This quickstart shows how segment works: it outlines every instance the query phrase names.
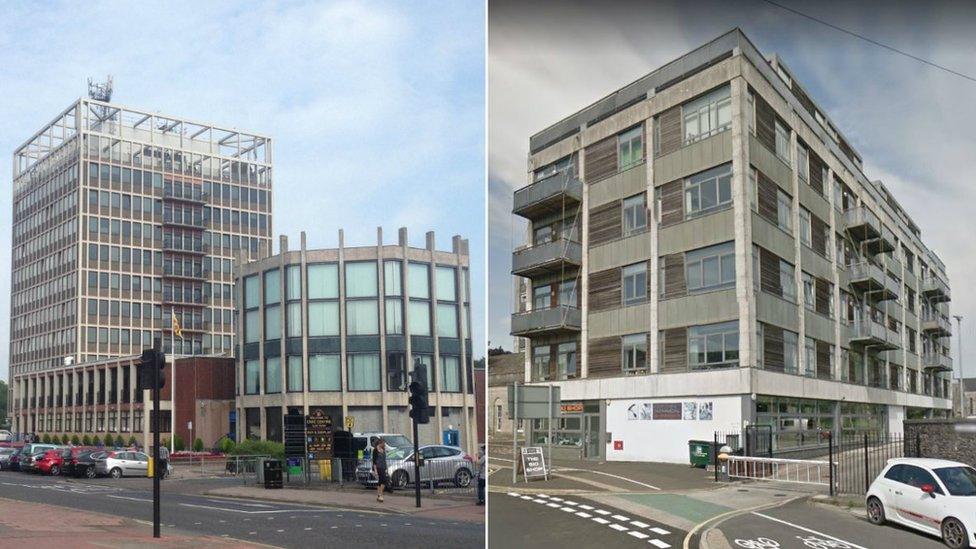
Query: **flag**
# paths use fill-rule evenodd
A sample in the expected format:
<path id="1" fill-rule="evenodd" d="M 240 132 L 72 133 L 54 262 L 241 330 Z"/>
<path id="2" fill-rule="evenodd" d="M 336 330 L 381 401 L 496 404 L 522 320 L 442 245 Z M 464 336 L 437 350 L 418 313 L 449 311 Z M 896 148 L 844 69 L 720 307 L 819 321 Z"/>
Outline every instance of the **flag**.
<path id="1" fill-rule="evenodd" d="M 177 316 L 173 313 L 173 332 L 176 337 L 182 338 L 182 330 Z"/>

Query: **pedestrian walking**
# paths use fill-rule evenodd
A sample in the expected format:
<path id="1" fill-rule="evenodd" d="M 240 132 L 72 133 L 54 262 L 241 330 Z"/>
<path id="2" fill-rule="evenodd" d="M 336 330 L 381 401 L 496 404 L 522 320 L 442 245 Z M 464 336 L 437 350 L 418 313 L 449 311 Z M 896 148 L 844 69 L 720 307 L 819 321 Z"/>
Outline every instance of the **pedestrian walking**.
<path id="1" fill-rule="evenodd" d="M 485 447 L 484 445 L 480 445 L 478 453 L 478 478 L 477 491 L 478 505 L 485 505 L 486 472 L 486 458 Z"/>
<path id="2" fill-rule="evenodd" d="M 161 479 L 165 478 L 168 471 L 168 464 L 170 456 L 169 449 L 164 445 L 160 445 L 158 450 L 159 472 L 158 474 Z"/>
<path id="3" fill-rule="evenodd" d="M 385 441 L 381 438 L 377 438 L 375 445 L 372 452 L 372 460 L 373 470 L 376 475 L 378 480 L 377 485 L 377 502 L 384 502 L 383 494 L 388 481 L 387 468 L 387 457 L 385 445 Z"/>

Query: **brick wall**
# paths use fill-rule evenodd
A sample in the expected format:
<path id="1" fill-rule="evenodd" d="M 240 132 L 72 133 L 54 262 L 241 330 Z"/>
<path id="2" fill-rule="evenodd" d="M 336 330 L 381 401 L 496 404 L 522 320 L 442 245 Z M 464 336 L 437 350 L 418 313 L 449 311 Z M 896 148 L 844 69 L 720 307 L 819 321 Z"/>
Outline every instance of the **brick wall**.
<path id="1" fill-rule="evenodd" d="M 921 456 L 927 458 L 936 458 L 952 460 L 976 466 L 976 419 L 925 419 L 923 420 L 905 420 L 904 427 L 906 445 L 917 445 Z"/>

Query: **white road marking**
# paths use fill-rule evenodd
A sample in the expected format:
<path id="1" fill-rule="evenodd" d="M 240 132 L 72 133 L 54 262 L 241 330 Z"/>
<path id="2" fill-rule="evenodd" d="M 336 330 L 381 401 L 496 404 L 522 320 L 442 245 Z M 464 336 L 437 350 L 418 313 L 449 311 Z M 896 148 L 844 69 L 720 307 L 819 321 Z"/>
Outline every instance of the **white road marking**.
<path id="1" fill-rule="evenodd" d="M 561 506 L 557 503 L 547 503 L 546 505 L 549 507 L 555 508 L 559 508 Z"/>
<path id="2" fill-rule="evenodd" d="M 611 512 L 599 509 L 596 509 L 595 512 L 602 515 L 606 516 L 607 515 L 611 515 Z"/>
<path id="3" fill-rule="evenodd" d="M 591 510 L 595 509 L 591 506 L 585 505 L 580 504 L 582 505 L 579 505 L 580 508 L 586 510 Z"/>
<path id="4" fill-rule="evenodd" d="M 576 506 L 578 505 L 578 503 L 569 501 L 564 501 L 564 503 L 565 505 Z"/>
<path id="5" fill-rule="evenodd" d="M 542 499 L 534 499 L 533 501 L 537 503 L 543 504 L 547 503 L 546 500 Z"/>
<path id="6" fill-rule="evenodd" d="M 605 519 L 599 517 L 595 517 L 591 519 L 600 524 L 609 524 L 609 521 Z"/>
<path id="7" fill-rule="evenodd" d="M 638 521 L 634 520 L 636 521 L 631 521 L 631 525 L 641 528 L 646 528 L 650 526 L 651 525 Z"/>
<path id="8" fill-rule="evenodd" d="M 849 541 L 845 540 L 796 524 L 754 511 L 752 514 L 765 518 L 769 520 L 790 526 L 803 531 L 825 537 L 838 542 L 846 544 L 855 549 L 868 549 Z"/>
<path id="9" fill-rule="evenodd" d="M 562 507 L 561 510 L 565 512 L 575 513 L 576 511 L 574 508 L 570 507 Z"/>
<path id="10" fill-rule="evenodd" d="M 251 531 L 253 532 L 249 532 L 249 535 L 255 535 L 258 533 L 255 531 Z"/>
<path id="11" fill-rule="evenodd" d="M 513 497 L 520 497 L 521 495 L 521 494 L 514 492 L 510 492 L 507 494 Z"/>
<path id="12" fill-rule="evenodd" d="M 629 522 L 631 520 L 627 517 L 622 515 L 614 515 L 611 517 L 617 520 L 625 522 Z"/>
<path id="13" fill-rule="evenodd" d="M 576 515 L 581 517 L 584 518 L 590 518 L 593 516 L 585 512 L 580 511 L 580 512 L 575 513 Z"/>
<path id="14" fill-rule="evenodd" d="M 111 495 L 107 495 L 106 497 L 118 499 L 128 500 L 133 501 L 150 502 L 154 501 L 152 499 L 148 499 L 128 497 L 123 496 Z"/>
<path id="15" fill-rule="evenodd" d="M 627 531 L 628 529 L 627 527 L 614 523 L 615 524 L 610 524 L 609 527 L 618 531 Z"/>
<path id="16" fill-rule="evenodd" d="M 561 502 L 564 501 L 563 499 L 556 497 L 551 497 L 549 498 L 553 501 Z"/>
<path id="17" fill-rule="evenodd" d="M 284 530 L 282 529 L 277 529 L 277 532 L 280 533 L 284 532 Z"/>
<path id="18" fill-rule="evenodd" d="M 313 529 L 311 527 L 307 527 L 303 529 L 306 531 L 309 531 Z"/>
<path id="19" fill-rule="evenodd" d="M 661 549 L 666 549 L 670 547 L 672 547 L 667 543 L 663 541 L 656 539 L 650 539 L 648 543 L 652 544 Z"/>
<path id="20" fill-rule="evenodd" d="M 647 539 L 649 536 L 640 532 L 634 531 L 629 531 L 628 534 L 638 539 Z"/>
<path id="21" fill-rule="evenodd" d="M 658 535 L 665 536 L 671 533 L 663 528 L 661 528 L 657 526 L 653 527 L 655 528 L 651 528 L 651 532 L 653 532 Z"/>
<path id="22" fill-rule="evenodd" d="M 533 499 L 532 496 L 524 495 L 519 497 L 522 499 L 525 500 L 531 500 Z"/>

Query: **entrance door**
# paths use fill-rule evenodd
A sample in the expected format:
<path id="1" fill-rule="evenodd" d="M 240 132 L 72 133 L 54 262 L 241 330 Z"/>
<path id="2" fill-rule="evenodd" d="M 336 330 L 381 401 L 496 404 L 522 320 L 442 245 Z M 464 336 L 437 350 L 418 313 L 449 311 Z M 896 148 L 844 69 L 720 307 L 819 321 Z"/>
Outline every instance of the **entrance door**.
<path id="1" fill-rule="evenodd" d="M 600 416 L 597 414 L 588 414 L 584 416 L 584 457 L 594 459 L 600 458 Z"/>

